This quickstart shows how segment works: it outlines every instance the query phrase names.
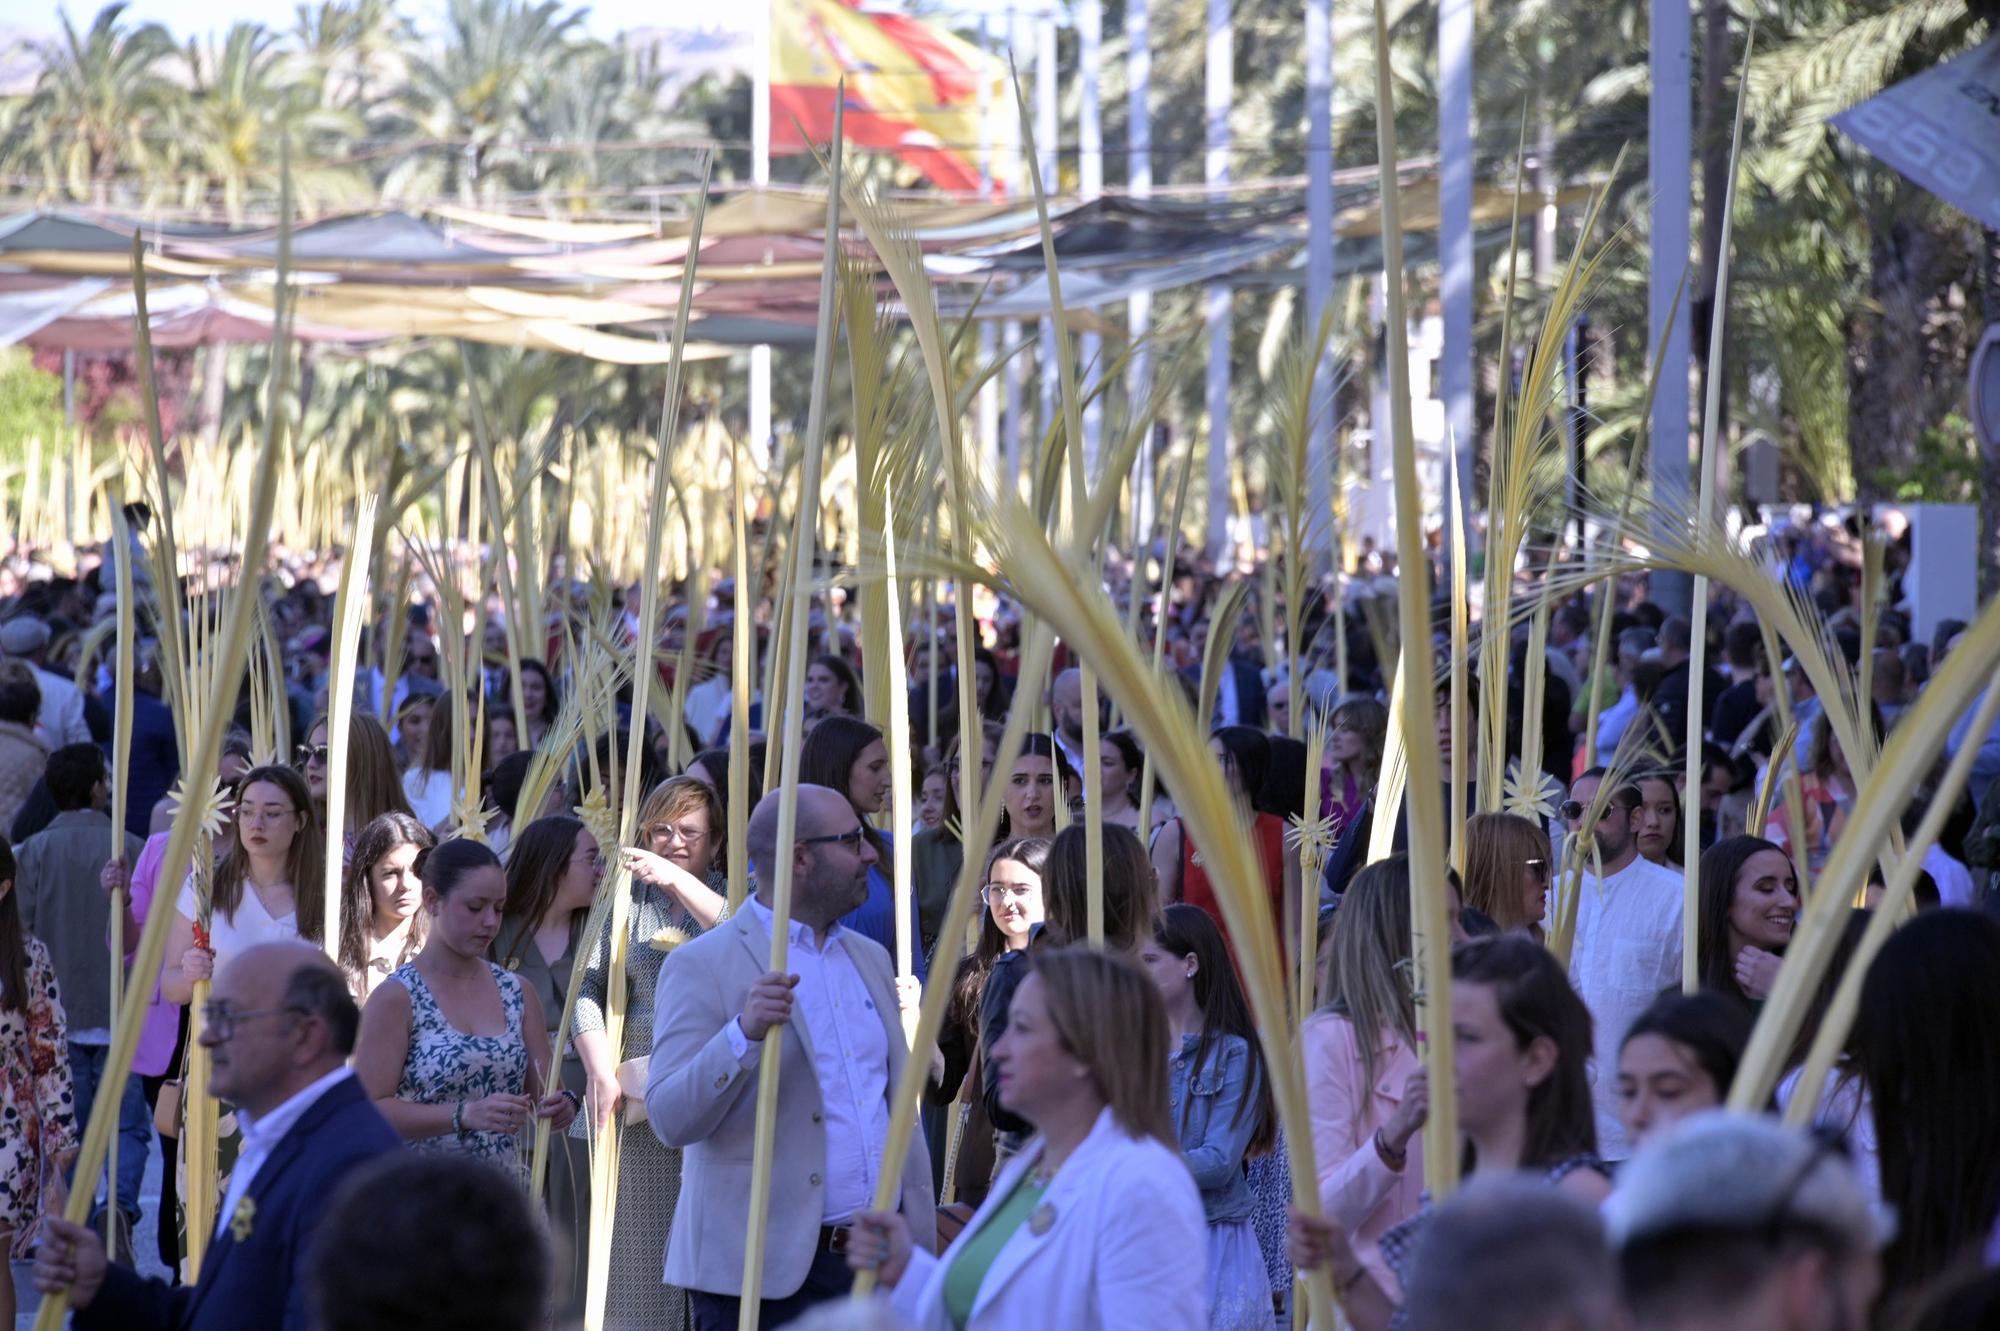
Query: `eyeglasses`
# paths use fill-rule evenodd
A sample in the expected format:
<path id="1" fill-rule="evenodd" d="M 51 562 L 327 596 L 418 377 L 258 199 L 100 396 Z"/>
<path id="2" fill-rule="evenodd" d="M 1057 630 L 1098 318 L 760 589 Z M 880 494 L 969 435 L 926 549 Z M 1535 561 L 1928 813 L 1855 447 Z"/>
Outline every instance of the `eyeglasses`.
<path id="1" fill-rule="evenodd" d="M 290 806 L 263 806 L 238 804 L 235 817 L 239 823 L 276 823 L 295 816 L 298 811 Z"/>
<path id="2" fill-rule="evenodd" d="M 406 660 L 408 664 L 418 666 L 436 666 L 438 657 L 433 653 L 421 655 L 412 654 L 407 656 Z"/>
<path id="3" fill-rule="evenodd" d="M 1573 822 L 1581 819 L 1586 811 L 1584 804 L 1576 800 L 1572 799 L 1563 802 L 1559 809 L 1560 816 L 1566 821 Z"/>
<path id="4" fill-rule="evenodd" d="M 327 760 L 328 746 L 322 744 L 317 746 L 302 744 L 296 748 L 296 764 L 301 767 L 317 762 L 323 765 Z"/>
<path id="5" fill-rule="evenodd" d="M 834 843 L 842 843 L 857 851 L 867 836 L 865 827 L 858 825 L 846 832 L 808 837 L 795 837 L 795 845 L 808 845 Z"/>
<path id="6" fill-rule="evenodd" d="M 677 826 L 669 824 L 662 824 L 649 829 L 649 835 L 653 840 L 671 843 L 676 840 L 685 845 L 692 847 L 706 840 L 709 834 L 706 829 L 687 826 Z"/>
<path id="7" fill-rule="evenodd" d="M 990 905 L 995 898 L 1016 901 L 1022 901 L 1040 892 L 1039 884 L 996 882 L 985 883 L 981 888 L 980 895 L 981 903 Z"/>
<path id="8" fill-rule="evenodd" d="M 232 1039 L 244 1023 L 278 1015 L 306 1015 L 303 1009 L 293 1006 L 251 1011 L 239 1011 L 224 1003 L 209 1002 L 202 1007 L 203 1024 L 217 1042 L 226 1042 Z"/>
<path id="9" fill-rule="evenodd" d="M 1540 858 L 1529 858 L 1524 861 L 1524 865 L 1545 881 L 1550 877 L 1550 866 L 1547 860 Z"/>

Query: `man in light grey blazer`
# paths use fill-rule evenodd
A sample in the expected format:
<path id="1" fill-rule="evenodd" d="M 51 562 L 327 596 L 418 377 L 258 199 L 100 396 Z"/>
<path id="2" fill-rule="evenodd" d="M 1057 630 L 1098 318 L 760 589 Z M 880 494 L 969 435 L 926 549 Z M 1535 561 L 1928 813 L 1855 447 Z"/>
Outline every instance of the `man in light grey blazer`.
<path id="1" fill-rule="evenodd" d="M 878 859 L 846 797 L 825 787 L 800 785 L 792 856 L 793 892 L 788 974 L 768 971 L 780 794 L 767 795 L 750 815 L 746 846 L 758 888 L 737 914 L 669 954 L 659 975 L 646 1103 L 653 1130 L 666 1145 L 684 1148 L 682 1185 L 665 1256 L 665 1282 L 687 1289 L 695 1331 L 732 1331 L 737 1326 L 749 1210 L 759 1057 L 767 1036 L 783 1041 L 760 1326 L 781 1327 L 813 1304 L 846 1294 L 853 1280 L 844 1256 L 849 1222 L 868 1208 L 883 1167 L 892 1096 L 907 1056 L 890 958 L 881 945 L 835 923 L 868 898 L 868 869 Z M 901 1208 L 918 1243 L 935 1247 L 935 1203 L 930 1168 L 920 1135 L 914 1134 L 901 1166 Z"/>

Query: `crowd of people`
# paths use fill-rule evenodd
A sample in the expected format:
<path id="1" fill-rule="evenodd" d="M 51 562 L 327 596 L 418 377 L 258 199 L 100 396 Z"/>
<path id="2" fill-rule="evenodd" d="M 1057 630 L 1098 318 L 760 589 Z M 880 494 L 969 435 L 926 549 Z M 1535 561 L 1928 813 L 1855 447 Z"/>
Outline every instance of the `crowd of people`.
<path id="1" fill-rule="evenodd" d="M 557 743 L 575 665 L 552 632 L 510 677 L 505 632 L 468 644 L 423 585 L 369 635 L 403 644 L 394 688 L 366 655 L 346 739 L 341 827 L 328 826 L 330 598 L 316 577 L 268 580 L 294 752 L 257 752 L 246 700 L 215 775 L 228 795 L 193 864 L 165 862 L 178 800 L 203 779 L 182 769 L 158 642 L 139 642 L 133 696 L 114 696 L 105 567 L 9 570 L 0 652 L 0 1237 L 88 1327 L 568 1327 L 599 1296 L 606 1328 L 735 1327 L 753 1215 L 763 1215 L 762 1326 L 1272 1328 L 1290 1321 L 1304 1273 L 1325 1274 L 1355 1328 L 1933 1328 L 1986 1325 L 2000 1301 L 2000 1065 L 1984 1032 L 2000 998 L 2000 739 L 1957 717 L 1935 774 L 1892 796 L 1866 788 L 1797 657 L 1772 659 L 1748 602 L 1718 587 L 1702 625 L 1660 607 L 1639 575 L 1554 605 L 1542 660 L 1524 626 L 1485 705 L 1503 717 L 1509 792 L 1481 791 L 1481 727 L 1456 728 L 1441 690 L 1434 742 L 1470 799 L 1446 884 L 1413 883 L 1407 815 L 1374 817 L 1391 722 L 1379 569 L 1331 583 L 1297 626 L 1249 613 L 1210 680 L 1209 749 L 1278 921 L 1318 912 L 1311 1007 L 1288 1033 L 1260 1029 L 1204 851 L 1109 699 L 1091 727 L 1080 661 L 1064 648 L 1046 680 L 1021 675 L 1021 617 L 1002 601 L 969 651 L 977 716 L 962 717 L 949 617 L 918 624 L 908 647 L 911 791 L 898 806 L 887 716 L 870 715 L 850 605 L 818 599 L 795 754 L 731 727 L 735 672 L 762 683 L 770 609 L 720 580 L 699 617 L 668 613 L 660 669 L 680 716 L 622 703 L 616 730 L 579 739 L 530 808 L 528 769 Z M 1869 962 L 1852 1028 L 1824 1085 L 1801 1086 L 1805 1055 L 1881 892 L 1856 909 L 1767 1114 L 1722 1109 L 1811 887 L 1864 798 L 1895 798 L 1906 831 L 1933 805 L 1945 760 L 1970 746 L 1977 755 L 1918 877 L 1917 909 Z M 1830 525 L 1774 540 L 1772 566 L 1825 622 L 1827 657 L 1870 683 L 1866 725 L 1899 726 L 1965 626 L 1913 633 L 1891 541 L 1880 605 L 1865 606 L 1853 532 Z M 1413 961 L 1413 900 L 1435 890 L 1449 900 L 1452 1028 L 1458 1191 L 1427 1192 L 1424 1130 L 1434 1104 Z M 118 1114 L 116 1177 L 69 1176 L 112 1057 L 113 903 L 128 963 L 153 912 L 173 912 Z M 1195 702 L 1222 576 L 1193 564 L 1166 581 L 1165 668 Z M 222 1101 L 211 1226 L 190 1265 L 186 1123 L 197 1095 Z M 925 986 L 949 986 L 916 1134 L 899 1148 L 890 1128 Z M 1314 1178 L 1295 1180 L 1267 1050 L 1303 1056 Z M 643 732 L 632 845 L 616 845 L 590 806 L 635 728 Z M 762 1051 L 781 1042 L 768 1206 L 751 1198 Z M 131 1251 L 152 1153 L 162 1177 L 157 1253 Z M 1003 813 L 991 844 L 970 844 L 964 776 L 976 794 L 998 787 Z M 955 884 L 977 868 L 977 920 L 964 940 L 943 936 Z M 749 759 L 745 845 L 730 844 L 731 754 Z M 776 879 L 791 879 L 785 965 L 771 968 Z M 994 762 L 1004 721 L 1026 707 L 1032 730 L 1004 769 Z M 1686 719 L 1700 701 L 1700 787 L 1684 790 Z M 620 939 L 599 903 L 611 868 L 627 883 Z M 1683 956 L 1688 874 L 1698 882 L 1693 990 Z M 131 751 L 114 768 L 111 719 L 122 701 L 134 715 Z M 1816 1096 L 1812 1134 L 1781 1127 L 1778 1111 Z M 459 775 L 477 753 L 481 808 L 469 824 Z M 72 1187 L 98 1198 L 88 1225 L 60 1218 Z M 885 1296 L 833 1311 L 865 1269 Z M 752 616 L 753 660 L 734 659 L 735 615 Z M 208 1085 L 185 1086 L 191 1045 L 207 1051 Z M 113 770 L 125 772 L 125 827 L 111 825 Z M 1145 594 L 1114 562 L 1110 596 Z M 547 1180 L 527 1187 L 545 1126 Z M 1086 822 L 1102 827 L 1094 882 Z M 896 857 L 914 888 L 899 911 Z M 1713 667 L 1692 678 L 1697 634 Z"/>

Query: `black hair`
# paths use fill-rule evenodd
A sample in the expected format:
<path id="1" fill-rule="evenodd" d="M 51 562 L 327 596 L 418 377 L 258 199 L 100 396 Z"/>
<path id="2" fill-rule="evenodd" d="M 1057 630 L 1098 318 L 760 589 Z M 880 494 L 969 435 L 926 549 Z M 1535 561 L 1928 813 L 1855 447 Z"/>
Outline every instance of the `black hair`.
<path id="1" fill-rule="evenodd" d="M 106 777 L 106 760 L 103 750 L 90 742 L 62 746 L 49 755 L 44 776 L 51 796 L 58 811 L 64 812 L 87 809 L 91 806 L 94 787 Z"/>
<path id="2" fill-rule="evenodd" d="M 1248 726 L 1235 725 L 1215 728 L 1210 738 L 1221 745 L 1228 756 L 1227 763 L 1234 768 L 1244 797 L 1256 812 L 1277 812 L 1266 805 L 1266 779 L 1272 760 L 1271 737 L 1261 730 Z"/>
<path id="3" fill-rule="evenodd" d="M 1753 856 L 1768 851 L 1785 857 L 1789 869 L 1791 860 L 1781 847 L 1762 837 L 1744 835 L 1723 839 L 1702 854 L 1698 868 L 1700 915 L 1698 927 L 1697 973 L 1703 987 L 1743 1003 L 1749 1002 L 1735 979 L 1734 962 L 1728 947 L 1729 916 L 1740 872 Z"/>
<path id="4" fill-rule="evenodd" d="M 0 720 L 27 726 L 33 726 L 41 705 L 41 690 L 32 668 L 24 662 L 0 663 Z"/>
<path id="5" fill-rule="evenodd" d="M 486 776 L 484 789 L 487 800 L 495 810 L 511 822 L 517 818 L 519 797 L 535 755 L 532 749 L 523 748 L 498 761 Z"/>
<path id="6" fill-rule="evenodd" d="M 545 693 L 544 707 L 541 716 L 528 718 L 529 722 L 540 720 L 546 724 L 554 722 L 560 710 L 561 698 L 557 682 L 549 667 L 538 659 L 524 656 L 520 663 L 521 673 L 537 673 L 543 681 Z M 517 722 L 517 742 L 525 741 L 528 737 L 525 730 Z M 531 747 L 523 742 L 522 747 Z"/>
<path id="7" fill-rule="evenodd" d="M 1269 758 L 1256 803 L 1257 807 L 1283 818 L 1303 817 L 1311 776 L 1306 769 L 1308 750 L 1304 742 L 1280 735 L 1272 735 L 1268 737 Z"/>
<path id="8" fill-rule="evenodd" d="M 1591 1014 L 1569 982 L 1565 969 L 1544 946 L 1521 935 L 1503 935 L 1465 943 L 1453 952 L 1453 983 L 1479 983 L 1493 988 L 1500 1016 L 1521 1049 L 1538 1038 L 1549 1038 L 1558 1053 L 1550 1074 L 1529 1092 L 1519 1168 L 1535 1172 L 1576 1156 L 1595 1155 L 1598 1143 L 1588 1067 L 1593 1047 Z"/>
<path id="9" fill-rule="evenodd" d="M 468 873 L 486 867 L 501 868 L 496 852 L 481 842 L 462 837 L 444 841 L 433 849 L 426 858 L 421 877 L 425 887 L 442 899 L 448 897 Z"/>
<path id="10" fill-rule="evenodd" d="M 1192 978 L 1194 1000 L 1203 1017 L 1190 1065 L 1189 1084 L 1208 1067 L 1220 1037 L 1233 1035 L 1243 1040 L 1249 1052 L 1245 1094 L 1239 1099 L 1232 1125 L 1242 1122 L 1246 1113 L 1255 1115 L 1246 1154 L 1255 1157 L 1269 1152 L 1276 1140 L 1277 1116 L 1269 1078 L 1265 1070 L 1256 1025 L 1221 929 L 1205 910 L 1186 903 L 1174 903 L 1153 919 L 1153 942 L 1172 957 L 1195 956 L 1197 968 Z M 1184 1127 L 1192 1098 L 1182 1104 L 1180 1127 Z"/>
<path id="11" fill-rule="evenodd" d="M 1655 1035 L 1685 1049 L 1710 1079 L 1719 1098 L 1727 1096 L 1751 1034 L 1752 1020 L 1746 1008 L 1708 990 L 1687 994 L 1670 991 L 1660 996 L 1633 1021 L 1621 1040 L 1620 1049 L 1642 1035 Z"/>
<path id="12" fill-rule="evenodd" d="M 507 1173 L 461 1155 L 418 1155 L 396 1150 L 360 1166 L 343 1181 L 318 1228 L 304 1271 L 314 1324 L 323 1331 L 375 1331 L 383 1327 L 422 1328 L 426 1331 L 528 1331 L 543 1324 L 551 1289 L 553 1261 L 543 1221 L 518 1184 Z"/>
<path id="13" fill-rule="evenodd" d="M 854 717 L 861 717 L 865 710 L 865 703 L 858 674 L 850 663 L 840 656 L 828 654 L 813 656 L 808 666 L 822 666 L 835 676 L 841 683 L 842 696 L 840 705 L 843 711 Z"/>
<path id="14" fill-rule="evenodd" d="M 1992 1058 L 1991 1018 L 2000 1008 L 2000 922 L 1985 914 L 1955 909 L 1924 912 L 1891 934 L 1870 966 L 1863 983 L 1855 1029 L 1856 1056 L 1877 1128 L 1882 1200 L 1898 1216 L 1897 1232 L 1882 1255 L 1887 1296 L 1909 1295 L 1985 1242 L 2000 1211 L 2000 1063 Z"/>
<path id="15" fill-rule="evenodd" d="M 886 871 L 890 861 L 890 846 L 855 804 L 850 788 L 852 767 L 869 745 L 886 740 L 880 729 L 855 715 L 831 714 L 818 720 L 799 751 L 797 780 L 801 783 L 822 786 L 837 792 L 853 807 L 866 836 L 875 849 Z"/>

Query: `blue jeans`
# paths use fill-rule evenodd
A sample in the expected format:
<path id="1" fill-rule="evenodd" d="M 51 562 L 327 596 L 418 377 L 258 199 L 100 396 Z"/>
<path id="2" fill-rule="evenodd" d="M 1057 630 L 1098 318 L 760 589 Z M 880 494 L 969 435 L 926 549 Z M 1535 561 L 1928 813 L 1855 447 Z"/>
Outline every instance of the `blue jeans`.
<path id="1" fill-rule="evenodd" d="M 125 1215 L 135 1223 L 140 1213 L 140 1197 L 152 1131 L 151 1118 L 147 1108 L 141 1079 L 135 1074 L 127 1078 L 120 1107 L 117 1158 L 119 1204 Z M 74 1086 L 74 1097 L 79 1133 L 88 1122 L 98 1089 L 104 1076 L 109 1050 L 108 1046 L 70 1043 L 68 1048 Z M 102 1184 L 101 1178 L 90 1183 L 94 1201 Z"/>

